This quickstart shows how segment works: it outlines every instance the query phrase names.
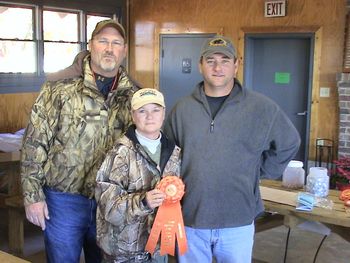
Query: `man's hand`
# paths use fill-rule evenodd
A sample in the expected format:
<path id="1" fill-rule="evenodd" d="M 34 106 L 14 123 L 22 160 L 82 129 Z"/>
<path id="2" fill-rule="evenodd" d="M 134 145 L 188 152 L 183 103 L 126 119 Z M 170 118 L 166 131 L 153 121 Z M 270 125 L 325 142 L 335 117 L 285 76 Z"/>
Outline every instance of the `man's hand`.
<path id="1" fill-rule="evenodd" d="M 160 206 L 165 198 L 165 194 L 161 191 L 157 189 L 154 189 L 146 193 L 146 201 L 148 205 L 151 209 L 153 209 Z"/>
<path id="2" fill-rule="evenodd" d="M 45 230 L 46 226 L 45 223 L 45 219 L 49 220 L 50 219 L 49 216 L 47 205 L 45 201 L 43 201 L 35 203 L 25 206 L 26 218 L 32 223 L 42 228 L 42 230 Z"/>

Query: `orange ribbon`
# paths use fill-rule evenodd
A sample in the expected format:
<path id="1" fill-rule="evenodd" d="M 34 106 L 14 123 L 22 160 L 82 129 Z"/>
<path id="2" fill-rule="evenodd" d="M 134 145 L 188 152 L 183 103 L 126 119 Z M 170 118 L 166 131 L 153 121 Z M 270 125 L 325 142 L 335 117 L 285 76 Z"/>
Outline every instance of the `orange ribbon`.
<path id="1" fill-rule="evenodd" d="M 175 252 L 175 241 L 177 241 L 179 255 L 184 254 L 187 250 L 187 240 L 182 215 L 180 201 L 184 193 L 185 186 L 180 178 L 176 176 L 165 176 L 156 187 L 167 195 L 162 204 L 159 208 L 149 237 L 146 245 L 145 250 L 153 254 L 160 235 L 161 235 L 160 248 L 160 254 L 162 255 L 169 254 L 174 256 Z"/>
<path id="2" fill-rule="evenodd" d="M 350 200 L 350 189 L 347 189 L 343 190 L 340 194 L 339 199 L 343 201 L 345 201 Z"/>

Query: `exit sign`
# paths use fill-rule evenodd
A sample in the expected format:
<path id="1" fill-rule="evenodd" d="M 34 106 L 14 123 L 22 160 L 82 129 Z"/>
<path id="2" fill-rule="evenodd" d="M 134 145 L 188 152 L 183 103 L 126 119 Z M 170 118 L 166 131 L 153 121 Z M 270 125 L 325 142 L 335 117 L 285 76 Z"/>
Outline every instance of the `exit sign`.
<path id="1" fill-rule="evenodd" d="M 274 1 L 266 1 L 265 4 L 265 17 L 278 17 L 285 16 L 286 14 L 286 1 L 284 0 L 276 0 Z"/>

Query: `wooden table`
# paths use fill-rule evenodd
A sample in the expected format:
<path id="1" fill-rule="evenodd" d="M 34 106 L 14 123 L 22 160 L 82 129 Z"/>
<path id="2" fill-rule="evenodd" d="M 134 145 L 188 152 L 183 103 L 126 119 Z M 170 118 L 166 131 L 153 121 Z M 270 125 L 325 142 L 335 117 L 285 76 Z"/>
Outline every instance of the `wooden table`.
<path id="1" fill-rule="evenodd" d="M 14 152 L 0 152 L 0 162 L 6 162 L 19 161 L 20 159 L 20 152 L 18 151 Z"/>
<path id="2" fill-rule="evenodd" d="M 332 200 L 335 203 L 332 210 L 316 207 L 315 206 L 311 212 L 305 212 L 296 210 L 294 206 L 283 204 L 277 202 L 269 201 L 263 199 L 265 208 L 266 210 L 273 211 L 285 216 L 297 218 L 300 221 L 308 220 L 315 221 L 345 228 L 350 228 L 350 213 L 345 212 L 345 207 L 343 201 L 339 200 L 339 191 L 335 190 L 330 190 L 327 198 Z M 290 192 L 298 192 L 301 190 L 291 190 L 283 188 L 280 181 L 268 180 L 262 180 L 260 185 L 263 186 Z M 350 241 L 350 237 L 348 240 Z"/>
<path id="3" fill-rule="evenodd" d="M 343 201 L 339 200 L 339 191 L 335 190 L 330 190 L 327 198 L 333 201 L 334 205 L 332 210 L 316 207 L 314 207 L 312 211 L 308 212 L 296 210 L 295 206 L 285 204 L 275 201 L 264 200 L 263 194 L 262 197 L 266 211 L 274 212 L 283 216 L 283 224 L 290 228 L 296 227 L 299 224 L 307 220 L 320 222 L 325 224 L 326 226 L 349 242 L 350 242 L 350 213 L 346 212 Z M 267 180 L 262 180 L 260 185 L 270 188 L 290 192 L 299 192 L 304 190 L 294 190 L 286 189 L 281 186 L 281 181 Z M 268 217 L 266 222 L 262 221 L 261 222 L 257 221 L 259 228 L 268 229 L 267 225 L 269 222 Z M 287 242 L 286 250 L 287 252 L 288 240 Z M 317 250 L 315 257 L 316 258 L 318 252 Z M 322 245 L 323 240 L 319 247 Z"/>
<path id="4" fill-rule="evenodd" d="M 10 254 L 6 253 L 2 251 L 0 251 L 0 262 L 7 263 L 30 263 L 30 262 L 20 258 L 14 256 Z"/>

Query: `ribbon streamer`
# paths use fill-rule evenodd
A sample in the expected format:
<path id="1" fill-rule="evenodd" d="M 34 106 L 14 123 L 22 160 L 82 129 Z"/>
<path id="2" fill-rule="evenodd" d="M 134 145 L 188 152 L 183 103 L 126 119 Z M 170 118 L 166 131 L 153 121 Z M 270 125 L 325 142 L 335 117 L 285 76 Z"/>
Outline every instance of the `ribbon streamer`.
<path id="1" fill-rule="evenodd" d="M 180 201 L 184 193 L 184 185 L 181 179 L 176 176 L 165 176 L 156 187 L 167 195 L 162 205 L 159 208 L 148 240 L 146 245 L 145 250 L 153 254 L 160 236 L 161 236 L 160 247 L 160 255 L 171 254 L 173 257 L 175 253 L 175 241 L 177 241 L 179 255 L 184 254 L 187 250 L 187 241 L 181 209 Z"/>

